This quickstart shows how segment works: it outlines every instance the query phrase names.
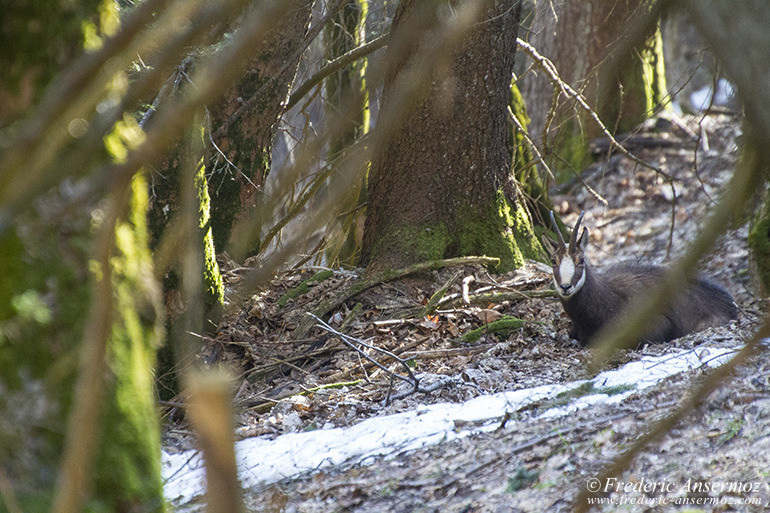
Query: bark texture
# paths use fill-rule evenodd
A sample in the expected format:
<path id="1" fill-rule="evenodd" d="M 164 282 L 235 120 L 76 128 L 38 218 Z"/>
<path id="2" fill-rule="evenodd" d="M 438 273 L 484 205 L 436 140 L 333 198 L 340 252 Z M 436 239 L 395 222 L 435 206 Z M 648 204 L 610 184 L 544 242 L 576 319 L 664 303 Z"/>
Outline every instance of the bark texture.
<path id="1" fill-rule="evenodd" d="M 210 124 L 214 145 L 208 167 L 209 193 L 212 199 L 211 221 L 215 246 L 219 252 L 225 249 L 233 225 L 244 207 L 252 206 L 258 199 L 258 193 L 270 169 L 272 144 L 285 101 L 293 83 L 306 42 L 304 38 L 310 19 L 313 0 L 295 0 L 290 15 L 279 22 L 267 38 L 266 50 L 253 57 L 243 78 L 223 96 L 222 100 L 210 108 L 211 118 Z"/>
<path id="2" fill-rule="evenodd" d="M 524 256 L 535 256 L 539 247 L 533 236 L 522 203 L 511 203 L 506 193 L 512 181 L 507 112 L 521 2 L 501 0 L 484 12 L 481 21 L 472 25 L 463 41 L 455 49 L 449 60 L 436 66 L 431 86 L 422 96 L 400 130 L 381 154 L 375 157 L 370 174 L 368 211 L 362 251 L 363 261 L 369 269 L 394 268 L 420 261 L 472 254 L 499 257 L 502 270 L 522 265 Z M 400 4 L 391 38 L 408 37 L 398 31 L 414 13 L 417 2 L 405 1 Z M 387 75 L 383 97 L 383 109 L 400 99 L 388 96 L 392 85 L 404 68 L 402 61 Z M 419 41 L 409 54 L 419 56 Z"/>

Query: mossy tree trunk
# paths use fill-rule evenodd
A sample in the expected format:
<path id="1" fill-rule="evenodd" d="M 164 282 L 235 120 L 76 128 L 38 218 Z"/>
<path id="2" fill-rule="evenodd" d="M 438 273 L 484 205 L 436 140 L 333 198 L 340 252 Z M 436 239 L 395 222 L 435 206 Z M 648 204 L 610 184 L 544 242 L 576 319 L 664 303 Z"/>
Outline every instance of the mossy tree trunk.
<path id="1" fill-rule="evenodd" d="M 610 131 L 620 133 L 630 130 L 666 104 L 667 93 L 661 34 L 659 27 L 651 32 L 644 43 L 633 52 L 629 52 L 618 74 L 609 77 L 604 66 L 611 52 L 627 37 L 634 23 L 650 11 L 650 0 L 622 0 L 614 3 L 601 0 L 568 0 L 556 3 L 538 3 L 535 9 L 529 41 L 539 52 L 553 62 L 562 80 L 583 93 L 588 103 Z M 561 96 L 547 134 L 555 152 L 562 157 L 548 161 L 557 169 L 563 169 L 562 159 L 578 170 L 586 163 L 588 141 L 601 134 L 599 129 L 573 101 Z M 541 141 L 554 97 L 552 83 L 543 71 L 536 69 L 522 80 L 522 93 L 532 120 L 530 129 L 534 140 Z"/>
<path id="2" fill-rule="evenodd" d="M 415 262 L 464 255 L 485 255 L 500 258 L 499 271 L 522 266 L 525 257 L 536 257 L 540 251 L 522 201 L 517 198 L 515 179 L 512 175 L 507 114 L 515 51 L 515 44 L 521 5 L 519 1 L 501 1 L 482 14 L 483 23 L 474 24 L 454 50 L 449 63 L 434 75 L 431 86 L 408 115 L 403 127 L 381 154 L 374 157 L 370 174 L 368 211 L 362 251 L 363 261 L 370 271 L 404 266 Z M 400 26 L 406 26 L 417 2 L 402 0 L 395 18 L 391 37 L 397 41 Z M 386 75 L 383 109 L 387 108 L 386 101 L 400 101 L 387 95 L 404 68 L 402 62 Z"/>
<path id="3" fill-rule="evenodd" d="M 296 0 L 290 15 L 269 34 L 266 49 L 253 57 L 243 78 L 209 109 L 210 119 L 206 122 L 204 166 L 200 167 L 195 175 L 195 186 L 198 192 L 199 206 L 198 236 L 203 239 L 203 275 L 205 328 L 212 331 L 216 328 L 223 309 L 224 288 L 215 253 L 226 250 L 232 226 L 244 207 L 252 205 L 258 198 L 257 192 L 262 185 L 270 167 L 270 150 L 282 109 L 298 67 L 313 1 L 309 0 Z M 179 210 L 180 176 L 191 176 L 179 168 L 186 162 L 184 145 L 180 145 L 152 176 L 152 200 L 149 216 L 153 249 L 157 245 Z M 175 348 L 171 343 L 160 351 L 159 391 L 164 398 L 174 397 L 179 388 L 174 369 L 176 365 Z M 178 272 L 173 268 L 166 277 L 164 284 L 166 303 L 171 323 L 180 318 L 186 306 L 182 300 Z M 169 326 L 168 334 L 175 333 L 173 326 Z"/>
<path id="4" fill-rule="evenodd" d="M 331 162 L 342 157 L 344 151 L 369 130 L 369 105 L 365 79 L 367 60 L 364 58 L 329 76 L 325 81 L 325 115 L 327 119 L 334 119 L 344 112 L 351 112 L 345 129 L 333 135 L 329 143 L 329 158 Z M 353 185 L 336 183 L 332 180 L 329 187 L 346 187 L 350 190 L 343 211 L 349 212 L 339 223 L 327 245 L 326 257 L 330 264 L 353 266 L 360 250 L 362 233 L 359 227 L 363 222 L 363 211 L 357 207 L 366 202 L 366 175 L 362 181 Z M 335 20 L 326 27 L 324 32 L 326 60 L 331 61 L 364 43 L 366 35 L 365 31 L 368 8 L 368 0 L 346 0 Z M 351 101 L 357 102 L 354 106 L 350 106 Z"/>
<path id="5" fill-rule="evenodd" d="M 66 186 L 45 193 L 0 229 L 0 411 L 0 474 L 4 482 L 0 510 L 12 510 L 13 501 L 24 511 L 49 511 L 61 470 L 69 419 L 77 399 L 73 386 L 80 377 L 83 342 L 99 328 L 88 323 L 94 289 L 103 277 L 111 278 L 111 317 L 107 318 L 105 372 L 100 376 L 101 412 L 94 427 L 94 457 L 84 481 L 89 489 L 84 499 L 86 509 L 106 511 L 163 511 L 159 432 L 152 383 L 156 347 L 160 341 L 162 318 L 159 293 L 154 284 L 145 217 L 147 186 L 143 176 L 136 176 L 127 188 L 91 204 L 61 208 L 69 200 Z M 32 112 L 56 74 L 66 67 L 85 48 L 98 48 L 102 36 L 117 28 L 117 4 L 111 0 L 84 2 L 48 2 L 45 6 L 17 5 L 0 20 L 3 42 L 18 46 L 18 51 L 3 52 L 0 61 L 7 72 L 0 77 L 1 104 L 10 108 L 0 113 L 0 129 L 13 134 L 23 112 Z M 106 268 L 93 265 L 96 234 L 106 228 L 112 248 Z M 106 226 L 105 214 L 117 201 L 126 202 L 118 215 L 114 231 Z M 113 131 L 117 139 L 128 135 Z"/>
<path id="6" fill-rule="evenodd" d="M 521 92 L 516 84 L 512 82 L 511 87 L 510 104 L 511 112 L 516 119 L 510 123 L 510 141 L 512 156 L 513 176 L 515 180 L 512 184 L 518 186 L 513 197 L 514 202 L 517 196 L 525 201 L 529 212 L 537 225 L 548 226 L 549 213 L 554 207 L 549 195 L 548 187 L 541 176 L 533 149 L 533 141 L 525 135 L 531 121 L 528 115 Z"/>
<path id="7" fill-rule="evenodd" d="M 763 296 L 767 297 L 770 290 L 770 190 L 766 191 L 761 209 L 757 212 L 752 220 L 751 227 L 748 237 L 748 243 L 759 287 L 758 288 Z"/>

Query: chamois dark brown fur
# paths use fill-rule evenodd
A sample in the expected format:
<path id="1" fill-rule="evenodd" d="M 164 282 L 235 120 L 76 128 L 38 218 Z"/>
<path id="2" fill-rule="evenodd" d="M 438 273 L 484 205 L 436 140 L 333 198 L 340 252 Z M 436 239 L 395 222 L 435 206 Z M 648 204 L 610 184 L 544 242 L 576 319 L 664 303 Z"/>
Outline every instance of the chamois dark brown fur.
<path id="1" fill-rule="evenodd" d="M 554 241 L 544 235 L 542 241 L 551 255 L 555 287 L 565 311 L 574 325 L 569 335 L 584 346 L 589 344 L 597 332 L 626 306 L 632 298 L 650 291 L 663 279 L 665 270 L 659 266 L 622 264 L 613 266 L 600 273 L 593 270 L 585 259 L 584 254 L 588 241 L 588 230 L 584 227 L 581 236 L 577 237 L 584 212 L 580 215 L 572 232 L 569 247 L 565 243 L 551 212 L 551 219 L 559 241 Z M 678 295 L 668 310 L 654 321 L 650 328 L 639 340 L 639 344 L 669 341 L 706 328 L 725 324 L 737 317 L 738 310 L 730 294 L 717 285 L 700 277 Z"/>

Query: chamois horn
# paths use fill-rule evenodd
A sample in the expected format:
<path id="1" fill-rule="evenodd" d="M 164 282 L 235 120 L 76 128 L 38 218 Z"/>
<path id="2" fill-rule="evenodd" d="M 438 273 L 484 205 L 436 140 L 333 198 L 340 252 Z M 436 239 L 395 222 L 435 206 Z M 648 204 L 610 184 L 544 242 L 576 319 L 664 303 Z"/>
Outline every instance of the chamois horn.
<path id="1" fill-rule="evenodd" d="M 585 211 L 582 211 L 572 231 L 569 247 L 572 251 L 575 247 L 579 230 Z"/>
<path id="2" fill-rule="evenodd" d="M 550 213 L 550 217 L 555 234 L 556 233 L 560 247 L 566 249 L 566 244 L 558 225 L 555 219 L 553 211 L 551 209 Z"/>

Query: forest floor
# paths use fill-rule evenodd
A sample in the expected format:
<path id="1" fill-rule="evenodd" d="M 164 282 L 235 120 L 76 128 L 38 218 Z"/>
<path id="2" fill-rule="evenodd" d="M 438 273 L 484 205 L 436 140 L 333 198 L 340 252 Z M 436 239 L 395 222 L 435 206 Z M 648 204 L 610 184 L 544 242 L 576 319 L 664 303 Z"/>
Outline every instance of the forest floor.
<path id="1" fill-rule="evenodd" d="M 240 378 L 236 400 L 238 437 L 276 437 L 286 433 L 353 425 L 364 419 L 406 411 L 427 404 L 464 401 L 479 395 L 585 379 L 590 352 L 568 338 L 569 323 L 558 300 L 544 292 L 551 287 L 550 267 L 532 261 L 520 270 L 497 276 L 476 265 L 446 267 L 379 284 L 350 298 L 329 314 L 329 332 L 315 327 L 297 338 L 297 330 L 320 303 L 334 297 L 358 279 L 357 272 L 302 268 L 278 273 L 271 286 L 222 323 L 216 337 L 205 343 L 202 358 L 230 366 Z M 635 393 L 621 403 L 596 405 L 559 418 L 538 419 L 536 406 L 518 414 L 515 423 L 500 422 L 501 428 L 394 455 L 337 466 L 274 483 L 246 494 L 249 511 L 324 512 L 328 511 L 393 512 L 572 511 L 575 496 L 589 485 L 589 480 L 656 422 L 674 410 L 707 372 L 695 368 Z M 739 120 L 735 117 L 718 113 L 677 122 L 658 118 L 627 141 L 629 151 L 663 169 L 675 182 L 618 154 L 600 161 L 581 175 L 593 191 L 576 181 L 555 192 L 553 198 L 566 224 L 573 224 L 581 210 L 587 211 L 582 224 L 590 229 L 589 261 L 597 268 L 622 261 L 666 264 L 686 249 L 731 176 L 738 157 Z M 770 492 L 770 359 L 766 350 L 718 387 L 702 404 L 659 441 L 642 452 L 618 479 L 622 486 L 606 498 L 617 502 L 596 509 L 606 511 L 679 511 L 682 496 L 694 511 L 767 511 Z M 746 244 L 746 225 L 725 233 L 702 263 L 702 272 L 729 290 L 742 310 L 741 318 L 726 326 L 693 334 L 670 343 L 623 352 L 610 366 L 678 350 L 741 346 L 755 331 L 763 303 L 756 299 Z M 168 422 L 164 446 L 170 453 L 195 446 L 184 424 Z M 526 320 L 522 327 L 497 333 L 482 329 L 477 341 L 462 340 L 462 335 L 506 316 Z M 455 281 L 435 313 L 423 315 L 426 302 L 453 277 Z M 414 392 L 411 384 L 392 379 L 392 371 L 408 378 L 410 371 L 429 392 Z M 223 262 L 228 286 L 236 286 L 244 270 Z M 750 490 L 702 490 L 724 483 L 749 483 Z M 371 349 L 355 350 L 334 332 L 343 332 L 354 347 L 361 341 L 390 353 Z M 460 297 L 464 278 L 472 303 L 468 304 Z M 499 300 L 473 301 L 481 294 L 498 294 Z M 638 488 L 657 482 L 660 488 L 645 492 Z"/>

